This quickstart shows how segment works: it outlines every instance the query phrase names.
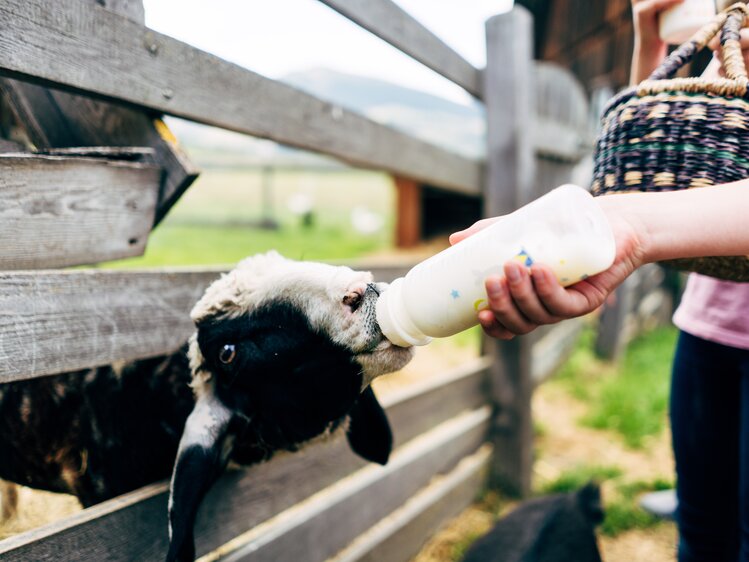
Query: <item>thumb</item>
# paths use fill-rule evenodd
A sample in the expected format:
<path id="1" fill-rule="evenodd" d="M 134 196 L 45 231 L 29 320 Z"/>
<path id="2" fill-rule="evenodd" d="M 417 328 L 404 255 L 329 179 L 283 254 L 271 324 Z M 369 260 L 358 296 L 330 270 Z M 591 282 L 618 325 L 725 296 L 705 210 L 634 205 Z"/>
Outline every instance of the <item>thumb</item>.
<path id="1" fill-rule="evenodd" d="M 449 240 L 450 244 L 454 245 L 491 225 L 501 219 L 503 217 L 492 217 L 494 218 L 485 219 L 478 221 L 468 228 L 450 235 Z"/>

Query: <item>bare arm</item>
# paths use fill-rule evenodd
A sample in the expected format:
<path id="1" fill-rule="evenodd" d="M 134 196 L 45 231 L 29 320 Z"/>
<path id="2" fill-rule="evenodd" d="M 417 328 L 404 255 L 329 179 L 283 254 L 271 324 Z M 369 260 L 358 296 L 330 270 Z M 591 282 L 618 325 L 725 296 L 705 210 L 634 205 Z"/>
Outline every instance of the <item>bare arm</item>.
<path id="1" fill-rule="evenodd" d="M 506 263 L 503 276 L 492 276 L 485 281 L 490 308 L 479 313 L 479 319 L 487 334 L 502 339 L 509 339 L 516 335 L 528 333 L 538 326 L 586 314 L 598 308 L 612 291 L 638 267 L 648 262 L 689 257 L 749 254 L 749 178 L 721 186 L 662 193 L 640 193 L 603 196 L 597 199 L 608 218 L 616 238 L 617 252 L 614 264 L 608 270 L 567 288 L 560 286 L 551 269 L 541 264 L 536 264 L 529 270 L 516 262 Z M 451 243 L 456 243 L 498 219 L 488 219 L 450 237 Z"/>
<path id="2" fill-rule="evenodd" d="M 632 0 L 632 12 L 635 38 L 630 77 L 630 85 L 634 85 L 646 79 L 665 57 L 667 53 L 667 45 L 660 39 L 658 31 L 658 13 L 679 4 L 684 0 Z"/>

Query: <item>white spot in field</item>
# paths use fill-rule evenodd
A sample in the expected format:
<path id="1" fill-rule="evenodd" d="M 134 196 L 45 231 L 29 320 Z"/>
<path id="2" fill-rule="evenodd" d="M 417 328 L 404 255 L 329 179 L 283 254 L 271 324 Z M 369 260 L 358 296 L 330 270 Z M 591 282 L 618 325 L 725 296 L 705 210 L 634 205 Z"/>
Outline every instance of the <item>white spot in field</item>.
<path id="1" fill-rule="evenodd" d="M 367 235 L 374 234 L 382 230 L 384 223 L 384 219 L 382 215 L 371 210 L 363 206 L 356 206 L 351 212 L 351 223 L 354 229 L 359 233 Z"/>
<path id="2" fill-rule="evenodd" d="M 303 193 L 296 193 L 289 198 L 287 202 L 287 206 L 292 213 L 299 216 L 306 214 L 312 211 L 314 206 L 314 201 L 311 195 Z"/>

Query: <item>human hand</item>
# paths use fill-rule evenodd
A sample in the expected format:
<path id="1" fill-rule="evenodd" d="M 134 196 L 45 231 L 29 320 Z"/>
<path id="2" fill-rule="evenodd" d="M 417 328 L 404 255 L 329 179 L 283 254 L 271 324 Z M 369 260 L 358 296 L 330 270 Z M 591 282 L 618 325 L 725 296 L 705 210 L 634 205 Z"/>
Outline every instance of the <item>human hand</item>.
<path id="1" fill-rule="evenodd" d="M 514 261 L 504 264 L 504 276 L 490 276 L 485 282 L 489 307 L 478 314 L 479 321 L 487 335 L 500 339 L 511 339 L 516 335 L 526 334 L 541 325 L 552 324 L 565 319 L 584 315 L 598 308 L 615 288 L 638 267 L 645 262 L 644 239 L 638 234 L 643 232 L 642 226 L 627 216 L 628 197 L 620 195 L 597 197 L 598 203 L 604 211 L 613 230 L 617 250 L 614 264 L 607 270 L 566 288 L 561 287 L 550 267 L 536 263 L 528 269 Z M 455 244 L 502 218 L 501 217 L 479 221 L 466 230 L 451 235 L 450 243 Z"/>
<path id="2" fill-rule="evenodd" d="M 683 0 L 632 0 L 632 11 L 635 39 L 648 46 L 656 48 L 665 44 L 660 38 L 659 34 L 658 17 L 660 13 L 670 8 L 683 2 Z"/>
<path id="3" fill-rule="evenodd" d="M 631 86 L 637 84 L 648 77 L 657 67 L 667 54 L 667 44 L 659 38 L 658 17 L 661 12 L 676 5 L 680 4 L 683 0 L 632 0 L 632 11 L 635 40 L 630 79 Z"/>
<path id="4" fill-rule="evenodd" d="M 708 44 L 709 48 L 713 50 L 713 59 L 703 73 L 703 77 L 710 77 L 712 78 L 716 76 L 725 77 L 725 73 L 722 63 L 723 55 L 720 43 L 720 34 L 717 34 Z M 749 28 L 744 28 L 740 30 L 740 44 L 744 60 L 745 67 L 749 69 Z"/>

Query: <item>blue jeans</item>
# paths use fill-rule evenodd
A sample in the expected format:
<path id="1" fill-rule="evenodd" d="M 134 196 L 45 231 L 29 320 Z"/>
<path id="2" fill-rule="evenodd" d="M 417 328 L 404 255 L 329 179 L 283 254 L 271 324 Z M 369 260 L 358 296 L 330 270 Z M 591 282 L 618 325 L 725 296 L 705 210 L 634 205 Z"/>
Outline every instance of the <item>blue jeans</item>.
<path id="1" fill-rule="evenodd" d="M 679 339 L 673 366 L 670 410 L 677 478 L 678 507 L 676 517 L 679 528 L 679 562 L 749 562 L 749 351 L 713 343 L 682 332 Z"/>

